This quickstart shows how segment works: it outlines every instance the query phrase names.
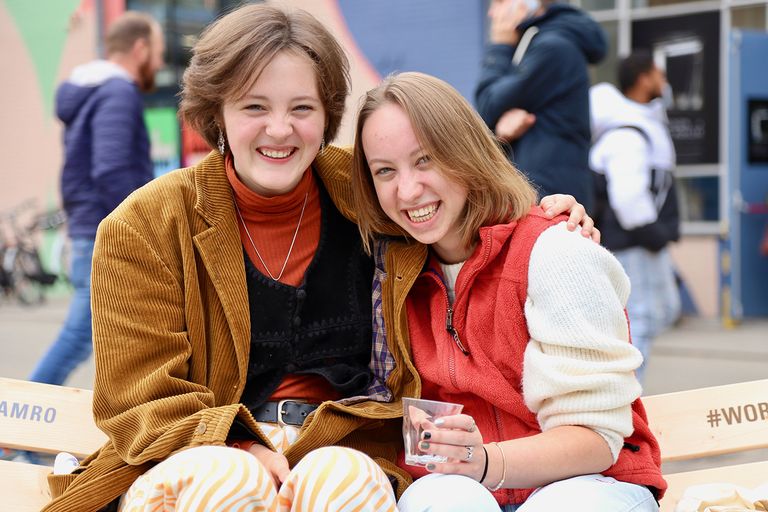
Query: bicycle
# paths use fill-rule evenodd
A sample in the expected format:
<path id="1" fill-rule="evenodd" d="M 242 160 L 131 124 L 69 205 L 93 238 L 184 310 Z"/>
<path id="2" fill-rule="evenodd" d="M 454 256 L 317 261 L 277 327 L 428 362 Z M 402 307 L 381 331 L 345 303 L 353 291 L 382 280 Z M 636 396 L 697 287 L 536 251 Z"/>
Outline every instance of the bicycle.
<path id="1" fill-rule="evenodd" d="M 38 214 L 34 220 L 33 229 L 42 232 L 49 242 L 40 252 L 43 260 L 44 266 L 50 274 L 55 274 L 60 282 L 69 284 L 70 258 L 70 248 L 69 239 L 66 232 L 66 212 L 62 209 L 57 209 Z"/>
<path id="2" fill-rule="evenodd" d="M 0 284 L 6 297 L 14 296 L 21 305 L 37 305 L 43 303 L 45 299 L 45 289 L 57 281 L 59 275 L 45 270 L 35 239 L 36 232 L 43 229 L 54 229 L 63 224 L 65 217 L 61 215 L 40 214 L 34 216 L 32 222 L 22 226 L 19 217 L 34 207 L 34 200 L 27 200 L 16 207 L 0 218 L 5 225 L 0 230 Z M 12 238 L 7 235 L 9 229 L 12 234 Z"/>

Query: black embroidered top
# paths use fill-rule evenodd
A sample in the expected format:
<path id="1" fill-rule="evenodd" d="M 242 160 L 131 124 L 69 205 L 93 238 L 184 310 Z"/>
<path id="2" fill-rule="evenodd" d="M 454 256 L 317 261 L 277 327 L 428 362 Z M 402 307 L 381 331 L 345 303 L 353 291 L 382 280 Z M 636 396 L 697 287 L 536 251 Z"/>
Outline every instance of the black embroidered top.
<path id="1" fill-rule="evenodd" d="M 241 402 L 251 409 L 259 406 L 269 398 L 287 374 L 316 374 L 322 376 L 344 397 L 363 394 L 373 378 L 369 366 L 372 338 L 371 307 L 372 259 L 363 251 L 357 227 L 342 216 L 333 205 L 321 182 L 318 178 L 322 214 L 320 238 L 317 250 L 299 287 L 286 285 L 261 274 L 244 253 L 251 325 L 251 346 L 247 380 Z"/>

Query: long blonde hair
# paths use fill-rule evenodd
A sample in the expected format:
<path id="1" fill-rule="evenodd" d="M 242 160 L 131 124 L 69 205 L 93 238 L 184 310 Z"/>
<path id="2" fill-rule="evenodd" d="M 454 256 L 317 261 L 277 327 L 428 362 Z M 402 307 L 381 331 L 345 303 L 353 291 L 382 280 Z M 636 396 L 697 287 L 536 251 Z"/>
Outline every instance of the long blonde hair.
<path id="1" fill-rule="evenodd" d="M 353 158 L 352 182 L 359 228 L 366 248 L 370 253 L 372 237 L 392 223 L 382 209 L 377 198 L 370 169 L 362 146 L 362 129 L 374 111 L 388 103 L 401 107 L 408 116 L 417 139 L 432 162 L 447 178 L 464 186 L 468 193 L 460 227 L 461 240 L 468 249 L 477 241 L 479 227 L 509 222 L 525 215 L 536 200 L 537 194 L 528 181 L 508 160 L 496 139 L 470 104 L 451 86 L 438 78 L 418 72 L 408 72 L 389 76 L 380 85 L 365 94 L 357 117 Z"/>

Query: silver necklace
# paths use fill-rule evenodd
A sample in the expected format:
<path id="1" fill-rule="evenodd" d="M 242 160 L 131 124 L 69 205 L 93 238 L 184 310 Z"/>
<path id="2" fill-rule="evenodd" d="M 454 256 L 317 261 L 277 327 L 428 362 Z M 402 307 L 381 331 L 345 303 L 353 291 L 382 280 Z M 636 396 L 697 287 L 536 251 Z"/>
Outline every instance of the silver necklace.
<path id="1" fill-rule="evenodd" d="M 304 201 L 297 226 L 288 252 L 280 272 L 276 278 L 269 270 L 264 260 L 261 256 L 252 238 L 237 204 L 235 200 L 235 205 L 238 216 L 243 226 L 249 240 L 261 263 L 269 276 L 275 281 L 279 281 L 285 270 L 294 246 L 302 221 L 308 199 L 308 192 L 306 192 Z"/>

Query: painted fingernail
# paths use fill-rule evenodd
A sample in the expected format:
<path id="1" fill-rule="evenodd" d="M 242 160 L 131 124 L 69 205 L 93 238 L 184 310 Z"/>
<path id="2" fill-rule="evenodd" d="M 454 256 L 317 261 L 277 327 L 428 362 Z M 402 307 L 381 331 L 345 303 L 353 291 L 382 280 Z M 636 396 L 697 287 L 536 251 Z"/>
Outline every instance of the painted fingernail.
<path id="1" fill-rule="evenodd" d="M 429 471 L 434 471 L 436 467 L 435 464 L 427 464 L 426 469 Z"/>
<path id="2" fill-rule="evenodd" d="M 431 432 L 427 431 L 424 431 L 423 434 L 423 439 L 427 440 L 431 439 L 432 435 Z"/>
<path id="3" fill-rule="evenodd" d="M 419 448 L 423 450 L 425 450 L 429 449 L 430 445 L 430 443 L 426 442 L 422 442 L 419 444 Z"/>
<path id="4" fill-rule="evenodd" d="M 435 420 L 434 423 L 436 426 L 440 426 L 444 425 L 445 422 L 444 418 L 439 418 Z"/>

